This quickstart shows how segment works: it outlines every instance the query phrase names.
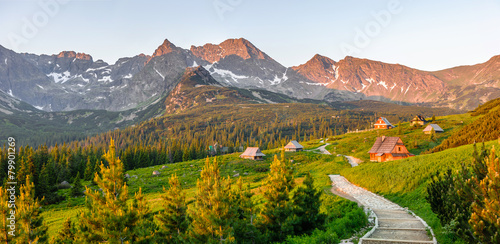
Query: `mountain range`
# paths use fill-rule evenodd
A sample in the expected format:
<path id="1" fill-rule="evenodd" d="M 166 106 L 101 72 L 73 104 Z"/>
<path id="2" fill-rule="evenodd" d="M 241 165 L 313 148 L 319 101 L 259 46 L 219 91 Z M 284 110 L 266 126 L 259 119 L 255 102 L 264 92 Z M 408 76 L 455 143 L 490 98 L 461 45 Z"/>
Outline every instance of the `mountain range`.
<path id="1" fill-rule="evenodd" d="M 140 108 L 168 95 L 176 86 L 186 72 L 195 67 L 200 67 L 204 76 L 218 86 L 242 89 L 255 89 L 284 95 L 294 99 L 312 99 L 325 102 L 364 100 L 374 100 L 404 104 L 412 104 L 437 107 L 446 107 L 465 110 L 474 108 L 487 101 L 500 96 L 500 56 L 495 56 L 485 63 L 469 66 L 462 66 L 434 72 L 422 71 L 398 64 L 391 64 L 348 56 L 338 61 L 317 54 L 304 64 L 291 67 L 285 67 L 244 38 L 227 40 L 219 44 L 207 44 L 183 49 L 166 40 L 150 55 L 139 54 L 133 57 L 120 58 L 115 64 L 109 64 L 101 60 L 94 61 L 91 55 L 69 51 L 65 51 L 52 55 L 40 55 L 24 53 L 17 53 L 0 46 L 0 92 L 17 100 L 25 102 L 43 111 L 70 111 L 82 109 L 121 111 Z"/>

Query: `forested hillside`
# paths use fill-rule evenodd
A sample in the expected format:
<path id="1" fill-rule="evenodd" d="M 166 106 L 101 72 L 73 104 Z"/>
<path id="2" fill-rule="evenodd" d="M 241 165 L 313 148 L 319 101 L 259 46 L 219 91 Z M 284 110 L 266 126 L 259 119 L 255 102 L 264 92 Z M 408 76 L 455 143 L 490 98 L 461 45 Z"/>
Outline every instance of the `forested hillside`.
<path id="1" fill-rule="evenodd" d="M 500 138 L 500 98 L 492 100 L 477 108 L 473 111 L 469 112 L 472 116 L 478 118 L 473 123 L 466 126 L 444 141 L 437 147 L 433 151 L 435 152 L 463 145 L 488 141 Z"/>

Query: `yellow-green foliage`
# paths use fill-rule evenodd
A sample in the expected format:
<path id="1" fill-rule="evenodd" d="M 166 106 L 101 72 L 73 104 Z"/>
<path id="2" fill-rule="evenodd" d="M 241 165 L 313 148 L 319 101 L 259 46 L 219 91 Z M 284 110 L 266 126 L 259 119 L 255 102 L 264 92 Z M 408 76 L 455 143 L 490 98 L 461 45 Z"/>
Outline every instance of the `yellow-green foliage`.
<path id="1" fill-rule="evenodd" d="M 407 148 L 413 154 L 418 155 L 440 144 L 443 140 L 447 138 L 467 124 L 471 123 L 475 119 L 468 114 L 460 114 L 440 117 L 436 117 L 435 123 L 444 129 L 445 133 L 436 133 L 435 137 L 435 141 L 430 140 L 428 135 L 424 134 L 423 131 L 426 125 L 419 127 L 420 128 L 411 126 L 409 122 L 401 123 L 403 135 L 398 135 L 398 128 L 395 128 L 387 130 L 376 130 L 358 133 L 350 133 L 330 138 L 327 142 L 333 144 L 329 146 L 326 149 L 333 153 L 353 156 L 361 159 L 365 161 L 369 161 L 369 156 L 368 152 L 371 148 L 377 137 L 383 136 L 400 137 Z"/>
<path id="2" fill-rule="evenodd" d="M 162 207 L 162 202 L 163 186 L 169 187 L 168 180 L 172 174 L 177 174 L 186 196 L 187 201 L 193 200 L 196 192 L 196 182 L 200 175 L 200 171 L 204 165 L 206 159 L 202 159 L 172 164 L 167 164 L 165 169 L 161 168 L 165 165 L 161 165 L 133 170 L 125 172 L 131 176 L 138 176 L 127 179 L 127 185 L 129 188 L 129 195 L 139 191 L 139 187 L 142 187 L 143 193 L 146 200 L 151 208 L 152 212 L 158 212 Z M 230 176 L 234 184 L 237 178 L 233 176 L 239 172 L 244 184 L 250 183 L 250 187 L 256 195 L 252 198 L 257 201 L 262 200 L 261 191 L 261 186 L 267 175 L 274 154 L 281 154 L 278 149 L 262 151 L 267 155 L 263 161 L 244 160 L 238 157 L 240 153 L 236 153 L 223 156 L 217 158 L 220 168 L 220 173 L 222 177 Z M 315 186 L 323 188 L 331 185 L 327 174 L 338 174 L 341 170 L 350 166 L 343 157 L 338 157 L 331 155 L 323 155 L 310 152 L 302 152 L 292 153 L 286 152 L 286 160 L 293 160 L 292 166 L 294 171 L 294 175 L 295 179 L 300 181 L 307 171 L 310 171 L 315 180 Z M 41 213 L 45 222 L 49 228 L 48 232 L 50 236 L 55 235 L 62 226 L 66 217 L 71 217 L 72 222 L 78 222 L 77 213 L 84 209 L 83 204 L 83 198 L 79 197 L 69 201 L 67 200 L 59 204 L 50 206 L 50 209 Z M 156 170 L 160 172 L 160 176 L 153 176 L 152 172 Z M 82 182 L 86 185 L 91 182 Z M 131 198 L 127 204 L 131 204 Z"/>
<path id="3" fill-rule="evenodd" d="M 431 176 L 437 172 L 444 173 L 449 167 L 454 172 L 460 169 L 461 162 L 469 166 L 472 161 L 473 145 L 467 145 L 436 153 L 423 155 L 396 161 L 379 163 L 365 163 L 357 167 L 343 170 L 342 173 L 348 180 L 355 184 L 382 195 L 402 206 L 407 207 L 425 220 L 433 229 L 439 243 L 464 243 L 462 242 L 456 242 L 454 235 L 450 235 L 448 230 L 442 226 L 436 214 L 432 213 L 430 205 L 425 199 L 427 186 L 431 181 Z M 485 143 L 487 148 L 491 148 L 493 144 L 497 148 L 499 144 L 498 140 Z"/>
<path id="4" fill-rule="evenodd" d="M 354 168 L 343 170 L 342 174 L 352 182 L 368 189 L 371 191 L 383 194 L 400 193 L 406 193 L 414 190 L 423 185 L 426 186 L 431 177 L 436 171 L 445 172 L 449 167 L 454 171 L 459 169 L 462 162 L 470 164 L 473 151 L 473 145 L 464 146 L 436 153 L 423 155 L 415 157 L 387 162 L 379 163 L 366 163 Z M 494 144 L 498 145 L 497 141 L 485 143 L 488 148 Z"/>

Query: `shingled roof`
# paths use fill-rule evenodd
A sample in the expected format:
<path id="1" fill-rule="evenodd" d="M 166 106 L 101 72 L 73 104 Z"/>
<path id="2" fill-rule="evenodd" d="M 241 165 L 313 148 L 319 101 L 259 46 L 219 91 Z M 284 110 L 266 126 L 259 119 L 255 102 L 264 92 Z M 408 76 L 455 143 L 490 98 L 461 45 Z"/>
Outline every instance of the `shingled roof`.
<path id="1" fill-rule="evenodd" d="M 388 125 L 394 127 L 387 119 L 388 118 L 382 117 L 379 118 L 382 119 L 386 125 Z M 377 123 L 375 123 L 375 125 L 380 125 Z"/>
<path id="2" fill-rule="evenodd" d="M 289 142 L 285 147 L 285 148 L 290 149 L 301 149 L 304 147 L 295 140 L 293 140 Z"/>
<path id="3" fill-rule="evenodd" d="M 423 131 L 425 132 L 433 130 L 431 129 L 434 128 L 434 131 L 437 132 L 444 132 L 444 131 L 439 125 L 435 124 L 429 124 Z"/>
<path id="4" fill-rule="evenodd" d="M 246 148 L 245 152 L 242 152 L 244 153 L 240 155 L 240 157 L 243 156 L 264 156 L 266 155 L 262 153 L 258 147 L 250 147 Z"/>
<path id="5" fill-rule="evenodd" d="M 384 137 L 377 137 L 377 138 L 374 144 L 370 150 L 369 153 L 391 153 L 396 145 L 400 139 L 399 137 L 386 137 L 382 136 Z"/>

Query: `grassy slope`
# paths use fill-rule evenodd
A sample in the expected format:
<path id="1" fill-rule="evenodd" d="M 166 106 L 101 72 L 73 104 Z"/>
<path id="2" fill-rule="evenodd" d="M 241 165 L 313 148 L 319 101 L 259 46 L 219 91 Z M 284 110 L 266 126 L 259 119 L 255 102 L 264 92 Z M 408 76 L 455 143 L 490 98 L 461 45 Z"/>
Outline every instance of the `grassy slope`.
<path id="1" fill-rule="evenodd" d="M 437 117 L 435 123 L 439 125 L 445 132 L 436 134 L 436 141 L 431 141 L 428 136 L 422 132 L 426 125 L 419 128 L 411 127 L 409 122 L 402 123 L 402 135 L 397 135 L 399 128 L 395 128 L 387 130 L 375 130 L 366 132 L 345 134 L 328 139 L 332 145 L 328 146 L 327 149 L 334 154 L 339 154 L 350 155 L 361 159 L 365 161 L 369 161 L 369 156 L 368 152 L 372 146 L 376 138 L 380 136 L 396 136 L 401 137 L 406 146 L 411 153 L 418 155 L 427 150 L 437 146 L 445 139 L 466 125 L 472 123 L 473 119 L 469 114 L 461 114 L 457 115 L 453 115 Z M 397 121 L 391 121 L 393 125 L 397 126 Z M 415 141 L 417 141 L 417 147 L 415 147 Z"/>
<path id="2" fill-rule="evenodd" d="M 137 180 L 135 177 L 128 179 L 129 193 L 136 192 L 141 187 L 152 210 L 157 211 L 161 209 L 161 195 L 163 186 L 168 187 L 168 178 L 175 173 L 179 176 L 181 182 L 186 191 L 188 200 L 192 200 L 196 192 L 196 181 L 199 177 L 200 171 L 204 164 L 205 160 L 192 160 L 194 161 L 183 162 L 175 164 L 168 164 L 166 168 L 162 169 L 163 165 L 127 171 L 127 173 L 132 176 L 137 175 Z M 286 153 L 286 157 L 293 160 L 294 174 L 297 183 L 300 183 L 303 179 L 305 172 L 310 171 L 315 180 L 315 185 L 320 188 L 329 189 L 330 182 L 327 174 L 338 174 L 342 170 L 350 167 L 343 157 L 337 157 L 330 155 L 322 155 L 309 152 L 300 152 L 296 153 Z M 267 156 L 264 161 L 259 161 L 243 160 L 238 157 L 239 153 L 222 156 L 217 158 L 220 166 L 221 176 L 225 177 L 229 176 L 234 180 L 238 179 L 234 175 L 239 173 L 245 183 L 249 183 L 253 192 L 257 194 L 253 200 L 261 203 L 260 188 L 268 172 L 258 172 L 264 169 L 268 169 L 274 154 L 279 154 L 278 149 L 264 151 L 264 152 Z M 57 205 L 48 206 L 46 210 L 42 213 L 46 223 L 49 227 L 49 235 L 54 236 L 62 226 L 65 219 L 70 217 L 77 222 L 77 213 L 83 209 L 84 196 L 76 199 L 67 200 Z M 152 176 L 153 170 L 157 170 L 161 172 L 160 176 Z M 318 141 L 311 141 L 311 145 L 318 144 Z M 66 189 L 64 193 L 69 192 Z"/>
<path id="3" fill-rule="evenodd" d="M 404 207 L 408 207 L 425 220 L 434 230 L 440 243 L 453 243 L 442 231 L 444 231 L 436 215 L 431 211 L 430 206 L 425 200 L 426 192 L 426 187 L 430 180 L 431 175 L 438 171 L 443 172 L 450 168 L 455 171 L 459 169 L 462 162 L 468 164 L 471 162 L 473 147 L 472 145 L 467 145 L 432 154 L 423 155 L 411 158 L 389 162 L 379 163 L 366 163 L 354 168 L 344 169 L 341 174 L 352 182 L 373 192 L 383 195 Z M 500 144 L 496 141 L 491 141 L 485 144 L 490 149 L 493 145 L 498 148 Z"/>

